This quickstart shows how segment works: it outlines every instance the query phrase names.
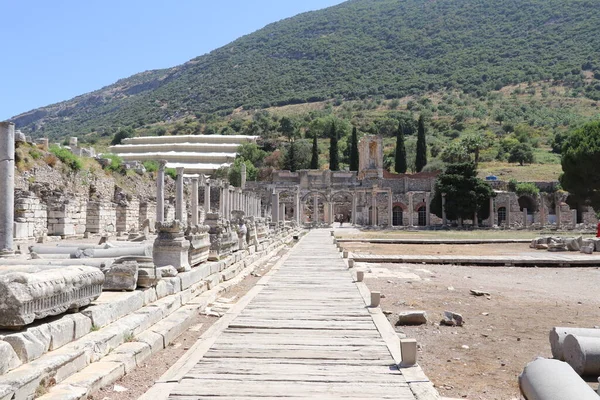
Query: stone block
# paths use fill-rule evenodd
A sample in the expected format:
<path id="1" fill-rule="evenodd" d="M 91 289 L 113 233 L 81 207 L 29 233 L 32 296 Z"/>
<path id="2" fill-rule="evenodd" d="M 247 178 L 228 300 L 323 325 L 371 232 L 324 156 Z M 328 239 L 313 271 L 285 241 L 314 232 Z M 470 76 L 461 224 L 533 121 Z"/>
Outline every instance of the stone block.
<path id="1" fill-rule="evenodd" d="M 400 344 L 402 359 L 401 363 L 401 367 L 407 367 L 414 366 L 417 362 L 417 341 L 414 339 L 400 339 Z"/>
<path id="2" fill-rule="evenodd" d="M 145 331 L 136 337 L 136 340 L 143 343 L 148 345 L 152 354 L 153 354 L 164 349 L 164 340 L 162 335 L 151 331 Z"/>
<path id="3" fill-rule="evenodd" d="M 41 270 L 35 273 L 21 272 L 10 273 L 0 276 L 0 327 L 21 327 L 29 324 L 35 320 L 49 316 L 61 314 L 68 310 L 72 310 L 89 304 L 100 296 L 105 276 L 97 268 L 85 266 L 68 266 L 54 269 Z"/>
<path id="4" fill-rule="evenodd" d="M 123 364 L 119 362 L 110 362 L 100 361 L 90 365 L 83 370 L 66 379 L 63 383 L 66 385 L 71 385 L 88 388 L 87 393 L 89 394 L 113 383 L 125 375 L 125 368 Z"/>
<path id="5" fill-rule="evenodd" d="M 161 310 L 163 316 L 167 316 L 176 310 L 181 307 L 181 297 L 178 295 L 171 295 L 158 300 L 149 306 L 147 308 L 155 307 Z"/>
<path id="6" fill-rule="evenodd" d="M 158 299 L 158 297 L 156 291 L 154 287 L 150 288 L 148 288 L 142 291 L 144 295 L 144 306 L 145 306 L 152 303 Z"/>
<path id="7" fill-rule="evenodd" d="M 27 363 L 40 357 L 49 350 L 51 340 L 51 336 L 49 327 L 46 323 L 39 326 L 27 328 L 24 332 L 20 332 L 7 335 L 2 339 L 11 345 L 14 351 L 23 363 Z"/>
<path id="8" fill-rule="evenodd" d="M 197 307 L 193 306 L 185 306 L 167 317 L 150 328 L 150 330 L 161 335 L 164 341 L 164 347 L 171 343 L 185 331 L 190 328 L 194 315 L 197 311 Z"/>
<path id="9" fill-rule="evenodd" d="M 171 265 L 181 272 L 189 271 L 191 267 L 189 263 L 188 252 L 191 243 L 183 237 L 183 226 L 179 221 L 175 220 L 167 223 L 156 222 L 155 226 L 158 232 L 158 236 L 154 242 L 153 251 L 153 257 L 154 263 L 157 267 L 161 267 Z"/>
<path id="10" fill-rule="evenodd" d="M 62 318 L 68 318 L 74 321 L 74 341 L 82 337 L 90 332 L 92 327 L 92 323 L 91 319 L 82 314 L 79 313 L 70 315 Z"/>
<path id="11" fill-rule="evenodd" d="M 51 338 L 49 349 L 51 351 L 55 350 L 74 340 L 75 323 L 73 319 L 69 318 L 62 318 L 58 320 L 48 323 L 48 326 Z"/>
<path id="12" fill-rule="evenodd" d="M 95 304 L 80 312 L 90 319 L 93 325 L 99 328 L 107 325 L 118 319 L 139 309 L 144 305 L 144 294 L 138 290 L 133 292 L 103 292 L 101 296 L 96 300 Z"/>
<path id="13" fill-rule="evenodd" d="M 202 280 L 207 277 L 210 273 L 210 267 L 205 265 L 195 268 L 188 272 L 180 273 L 179 277 L 181 281 L 181 289 L 183 290 L 188 288 L 194 284 Z"/>
<path id="14" fill-rule="evenodd" d="M 397 326 L 406 325 L 419 325 L 426 324 L 428 319 L 427 320 L 427 315 L 425 311 L 406 311 L 404 312 L 400 312 L 398 316 L 398 320 L 396 323 Z"/>
<path id="15" fill-rule="evenodd" d="M 134 261 L 122 261 L 118 263 L 116 262 L 103 271 L 105 275 L 105 281 L 103 286 L 103 290 L 123 291 L 124 290 L 131 291 L 136 290 L 138 278 L 138 264 Z"/>
<path id="16" fill-rule="evenodd" d="M 4 341 L 0 341 L 0 375 L 21 365 L 23 363 L 19 358 L 10 344 Z"/>

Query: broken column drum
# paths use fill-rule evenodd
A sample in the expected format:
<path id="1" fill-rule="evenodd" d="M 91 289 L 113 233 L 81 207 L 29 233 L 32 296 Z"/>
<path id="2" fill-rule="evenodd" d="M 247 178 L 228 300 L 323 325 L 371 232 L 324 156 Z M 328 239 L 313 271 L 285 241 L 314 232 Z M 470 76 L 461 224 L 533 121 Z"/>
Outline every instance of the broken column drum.
<path id="1" fill-rule="evenodd" d="M 0 188 L 2 188 L 2 196 L 0 196 L 0 255 L 13 253 L 13 234 L 14 212 L 14 157 L 15 147 L 14 140 L 15 132 L 13 123 L 1 122 L 0 125 Z"/>
<path id="2" fill-rule="evenodd" d="M 580 375 L 584 375 L 588 376 L 592 375 L 597 376 L 600 374 L 600 338 L 580 336 L 570 334 L 564 339 L 563 350 L 565 361 L 572 367 L 574 371 Z"/>
<path id="3" fill-rule="evenodd" d="M 563 346 L 565 338 L 570 334 L 582 337 L 582 336 L 600 338 L 600 329 L 586 328 L 558 327 L 554 327 L 549 334 L 549 341 L 551 346 L 552 356 L 556 359 L 561 360 L 565 360 L 563 350 Z"/>
<path id="4" fill-rule="evenodd" d="M 100 296 L 105 278 L 103 273 L 97 268 L 85 266 L 67 266 L 59 268 L 30 272 L 18 272 L 8 273 L 0 276 L 0 327 L 9 328 L 15 328 L 27 325 L 38 319 L 61 314 L 69 310 L 76 310 L 81 307 L 89 304 Z"/>

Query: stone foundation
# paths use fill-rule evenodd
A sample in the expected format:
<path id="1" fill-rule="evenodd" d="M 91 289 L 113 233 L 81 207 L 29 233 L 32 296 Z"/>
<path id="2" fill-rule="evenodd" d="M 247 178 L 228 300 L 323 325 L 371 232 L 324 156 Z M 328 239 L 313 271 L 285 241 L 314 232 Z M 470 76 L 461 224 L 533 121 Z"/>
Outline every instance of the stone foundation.
<path id="1" fill-rule="evenodd" d="M 34 193 L 26 191 L 18 191 L 15 197 L 15 224 L 14 235 L 15 239 L 33 239 L 44 235 L 48 232 L 47 225 L 47 208 Z"/>

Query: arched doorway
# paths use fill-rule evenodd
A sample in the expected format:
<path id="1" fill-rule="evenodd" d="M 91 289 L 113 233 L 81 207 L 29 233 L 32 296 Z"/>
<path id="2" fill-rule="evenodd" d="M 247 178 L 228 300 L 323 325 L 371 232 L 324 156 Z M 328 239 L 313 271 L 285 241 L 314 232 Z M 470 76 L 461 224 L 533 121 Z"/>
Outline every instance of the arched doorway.
<path id="1" fill-rule="evenodd" d="M 393 226 L 402 226 L 403 224 L 403 211 L 402 207 L 398 206 L 394 206 L 393 209 L 393 213 L 392 218 Z"/>
<path id="2" fill-rule="evenodd" d="M 417 210 L 418 214 L 418 226 L 426 226 L 427 224 L 427 211 L 425 206 L 422 206 Z"/>
<path id="3" fill-rule="evenodd" d="M 331 194 L 332 212 L 333 210 L 334 221 L 339 222 L 346 223 L 352 221 L 352 206 L 353 196 L 351 192 L 345 191 L 339 191 Z"/>
<path id="4" fill-rule="evenodd" d="M 507 217 L 507 212 L 506 207 L 499 207 L 497 211 L 498 217 L 498 225 L 503 225 L 501 224 L 506 223 Z"/>

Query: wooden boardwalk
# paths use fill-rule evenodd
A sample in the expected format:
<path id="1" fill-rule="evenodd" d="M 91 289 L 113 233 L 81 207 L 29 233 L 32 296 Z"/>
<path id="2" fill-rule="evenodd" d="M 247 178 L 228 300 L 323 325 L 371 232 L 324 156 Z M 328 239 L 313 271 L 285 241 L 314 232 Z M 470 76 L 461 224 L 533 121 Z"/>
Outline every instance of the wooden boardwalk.
<path id="1" fill-rule="evenodd" d="M 203 353 L 188 358 L 185 370 L 178 379 L 171 380 L 168 398 L 172 400 L 195 400 L 207 398 L 236 399 L 310 398 L 329 399 L 415 399 L 407 380 L 395 362 L 343 260 L 332 242 L 329 230 L 313 230 L 292 249 L 285 260 L 238 315 L 229 322 L 227 327 L 206 350 L 197 349 Z"/>

